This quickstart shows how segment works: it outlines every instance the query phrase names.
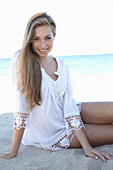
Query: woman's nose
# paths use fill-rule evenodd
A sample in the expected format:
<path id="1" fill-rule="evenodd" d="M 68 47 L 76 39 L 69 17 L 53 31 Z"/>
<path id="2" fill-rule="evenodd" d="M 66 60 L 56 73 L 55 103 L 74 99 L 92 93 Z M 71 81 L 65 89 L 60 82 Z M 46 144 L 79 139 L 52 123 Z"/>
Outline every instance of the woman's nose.
<path id="1" fill-rule="evenodd" d="M 45 48 L 46 46 L 46 42 L 43 40 L 40 41 L 40 46 L 41 48 Z"/>

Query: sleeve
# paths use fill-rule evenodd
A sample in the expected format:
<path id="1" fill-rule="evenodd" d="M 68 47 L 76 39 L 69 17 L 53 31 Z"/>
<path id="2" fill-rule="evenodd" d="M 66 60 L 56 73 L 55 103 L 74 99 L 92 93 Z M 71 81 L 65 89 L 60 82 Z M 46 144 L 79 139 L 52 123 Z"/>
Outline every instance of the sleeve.
<path id="1" fill-rule="evenodd" d="M 73 95 L 73 91 L 72 82 L 69 70 L 67 64 L 66 67 L 67 81 L 67 85 L 66 90 L 64 96 L 64 118 L 66 123 L 66 127 L 67 129 L 71 128 L 73 130 L 81 130 L 79 129 L 84 128 L 85 131 L 85 128 L 83 122 L 81 118 L 80 111 L 81 113 L 81 102 L 78 102 L 74 100 Z"/>
<path id="2" fill-rule="evenodd" d="M 16 129 L 25 128 L 28 126 L 29 120 L 29 110 L 27 109 L 28 107 L 28 100 L 27 102 L 25 94 L 18 90 L 17 86 L 18 80 L 18 69 L 17 64 L 20 53 L 21 52 L 17 52 L 12 59 L 11 66 L 11 77 L 13 93 L 13 100 L 12 102 L 14 103 L 13 106 L 14 119 L 13 124 L 13 128 L 18 128 Z"/>

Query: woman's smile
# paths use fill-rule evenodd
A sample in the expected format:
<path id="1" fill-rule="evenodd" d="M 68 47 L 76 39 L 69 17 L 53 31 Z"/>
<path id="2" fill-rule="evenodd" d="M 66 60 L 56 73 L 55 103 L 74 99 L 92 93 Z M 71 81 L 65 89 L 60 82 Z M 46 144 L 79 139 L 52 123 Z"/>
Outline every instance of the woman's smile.
<path id="1" fill-rule="evenodd" d="M 54 38 L 51 28 L 51 26 L 47 25 L 43 25 L 45 26 L 40 26 L 35 28 L 34 36 L 33 38 L 32 47 L 34 51 L 38 54 L 39 58 L 42 57 L 47 57 L 50 51 L 52 50 Z"/>

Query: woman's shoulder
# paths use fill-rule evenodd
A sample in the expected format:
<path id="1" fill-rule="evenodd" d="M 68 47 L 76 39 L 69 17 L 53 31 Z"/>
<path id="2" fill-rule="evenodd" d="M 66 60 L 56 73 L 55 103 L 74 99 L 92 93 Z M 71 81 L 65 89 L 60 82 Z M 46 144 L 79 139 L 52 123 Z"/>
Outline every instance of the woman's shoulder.
<path id="1" fill-rule="evenodd" d="M 62 66 L 67 66 L 68 65 L 67 62 L 58 56 L 59 57 L 55 56 L 51 56 L 54 58 L 55 58 L 59 65 L 60 64 Z"/>
<path id="2" fill-rule="evenodd" d="M 17 70 L 18 66 L 17 68 L 18 59 L 21 57 L 19 57 L 21 53 L 21 50 L 20 50 L 16 52 L 13 56 L 11 60 L 11 65 L 10 66 L 12 75 L 13 74 L 16 72 L 17 72 Z"/>
<path id="3" fill-rule="evenodd" d="M 18 60 L 21 53 L 21 50 L 19 50 L 16 52 L 15 53 L 12 58 L 11 63 L 12 67 L 13 66 L 17 63 L 17 59 Z"/>
<path id="4" fill-rule="evenodd" d="M 13 59 L 17 59 L 20 55 L 21 54 L 21 50 L 17 50 L 19 51 L 15 52 L 14 56 L 13 54 Z"/>
<path id="5" fill-rule="evenodd" d="M 58 62 L 59 60 L 58 64 L 59 63 L 61 69 L 68 70 L 69 66 L 68 68 L 68 63 L 64 60 L 63 59 L 58 57 Z"/>

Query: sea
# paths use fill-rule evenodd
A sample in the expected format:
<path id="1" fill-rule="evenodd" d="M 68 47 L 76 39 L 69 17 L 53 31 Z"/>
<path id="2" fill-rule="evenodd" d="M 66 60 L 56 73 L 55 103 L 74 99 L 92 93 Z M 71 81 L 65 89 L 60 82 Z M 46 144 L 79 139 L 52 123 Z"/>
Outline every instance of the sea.
<path id="1" fill-rule="evenodd" d="M 68 64 L 72 80 L 73 86 L 73 96 L 77 101 L 86 102 L 99 101 L 97 102 L 104 101 L 113 101 L 113 54 L 101 54 L 97 55 L 81 55 L 61 56 L 57 56 L 57 58 L 60 58 L 64 60 Z M 13 97 L 12 92 L 13 90 L 10 85 L 10 74 L 11 58 L 0 58 L 0 114 L 13 111 Z"/>

